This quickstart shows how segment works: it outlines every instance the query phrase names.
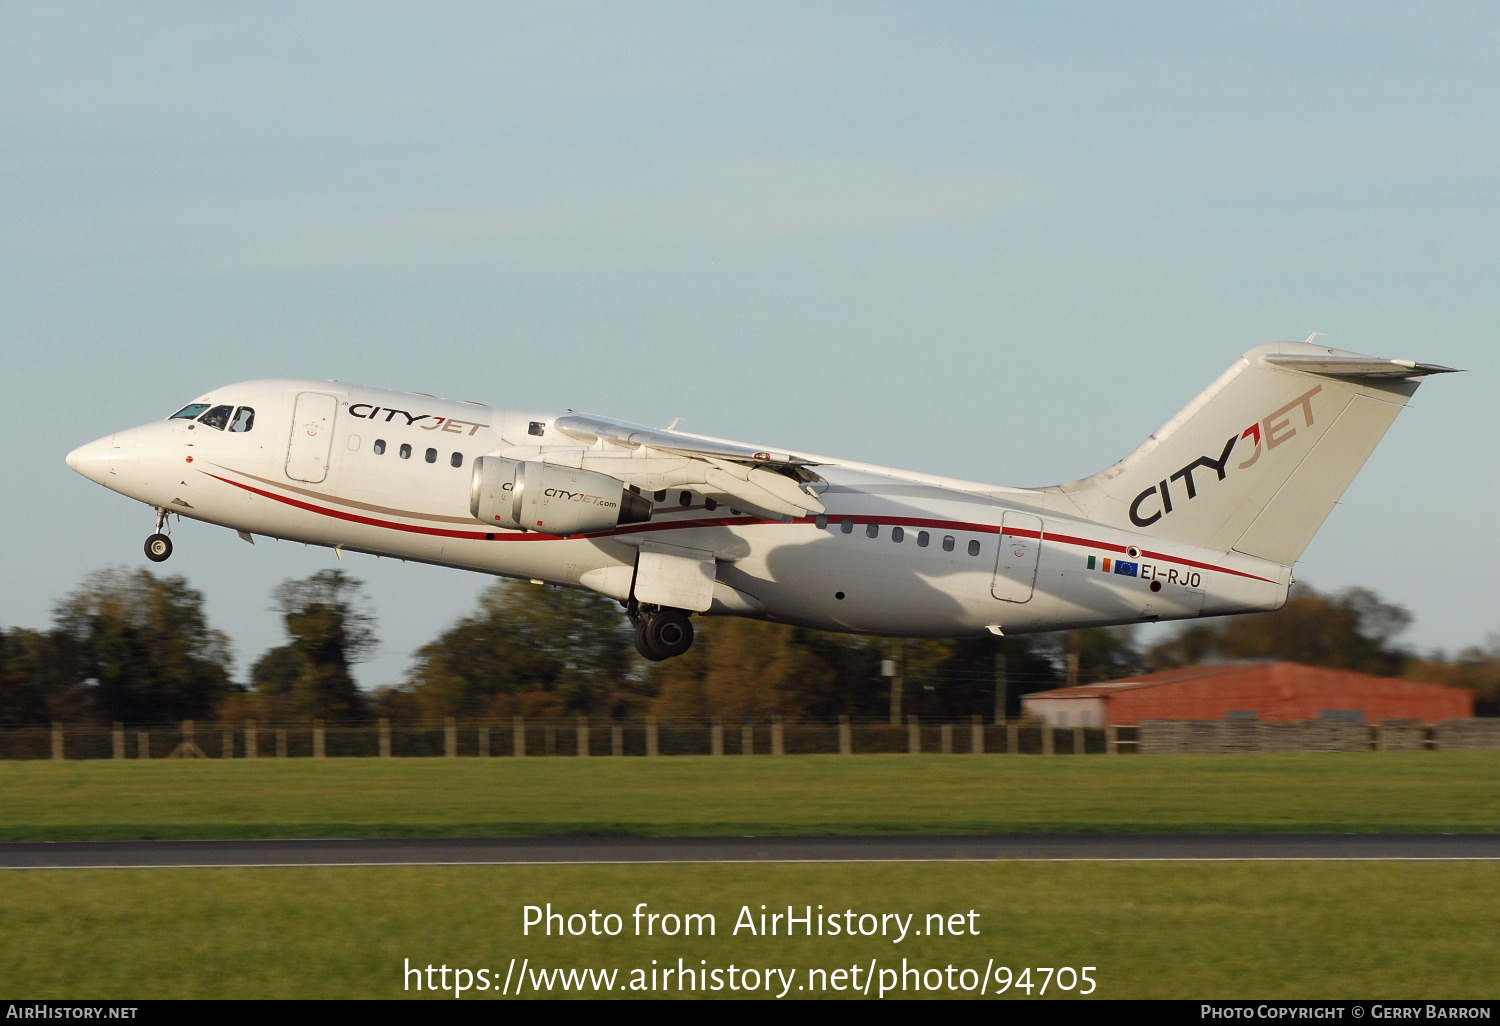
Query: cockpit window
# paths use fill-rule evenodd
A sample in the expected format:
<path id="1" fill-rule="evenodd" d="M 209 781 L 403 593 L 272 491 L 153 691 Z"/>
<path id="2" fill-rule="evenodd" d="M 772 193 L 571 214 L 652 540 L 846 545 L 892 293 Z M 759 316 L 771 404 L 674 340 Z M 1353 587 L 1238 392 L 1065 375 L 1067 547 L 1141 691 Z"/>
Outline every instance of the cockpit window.
<path id="1" fill-rule="evenodd" d="M 215 407 L 198 419 L 200 424 L 222 430 L 227 426 L 233 407 L 226 405 Z"/>
<path id="2" fill-rule="evenodd" d="M 194 420 L 205 411 L 209 409 L 209 404 L 200 403 L 188 405 L 168 419 L 181 419 Z"/>
<path id="3" fill-rule="evenodd" d="M 252 408 L 242 406 L 237 409 L 228 430 L 234 432 L 248 432 L 253 428 L 254 420 L 254 412 Z"/>

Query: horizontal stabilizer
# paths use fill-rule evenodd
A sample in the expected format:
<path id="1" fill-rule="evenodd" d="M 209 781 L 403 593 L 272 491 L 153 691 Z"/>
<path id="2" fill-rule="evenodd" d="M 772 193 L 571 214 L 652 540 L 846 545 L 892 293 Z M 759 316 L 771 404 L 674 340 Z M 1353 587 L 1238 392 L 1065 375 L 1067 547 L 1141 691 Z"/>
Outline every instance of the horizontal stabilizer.
<path id="1" fill-rule="evenodd" d="M 1263 357 L 1266 363 L 1308 373 L 1340 378 L 1400 378 L 1419 377 L 1432 374 L 1458 372 L 1458 369 L 1435 364 L 1418 363 L 1410 360 L 1385 360 L 1353 355 L 1293 354 L 1274 354 Z"/>

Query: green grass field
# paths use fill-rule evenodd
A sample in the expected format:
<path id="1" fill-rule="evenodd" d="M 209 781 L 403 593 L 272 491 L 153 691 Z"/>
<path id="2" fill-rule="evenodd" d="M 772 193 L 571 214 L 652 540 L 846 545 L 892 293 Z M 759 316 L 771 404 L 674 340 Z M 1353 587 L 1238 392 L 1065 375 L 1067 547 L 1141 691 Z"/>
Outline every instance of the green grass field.
<path id="1" fill-rule="evenodd" d="M 1125 757 L 953 756 L 792 756 L 777 758 L 410 759 L 0 762 L 0 840 L 271 837 L 449 836 L 1036 832 L 1491 832 L 1500 827 L 1500 752 Z"/>
<path id="2" fill-rule="evenodd" d="M 18 998 L 217 998 L 444 997 L 415 987 L 406 966 L 464 968 L 498 989 L 513 957 L 533 970 L 617 969 L 612 996 L 700 996 L 661 979 L 663 968 L 719 969 L 717 997 L 768 996 L 766 975 L 754 991 L 728 989 L 727 968 L 788 971 L 792 997 L 808 997 L 809 971 L 876 971 L 875 984 L 940 985 L 887 996 L 968 996 L 984 970 L 1091 966 L 1098 998 L 1491 998 L 1500 988 L 1500 866 L 1491 862 L 909 863 L 5 871 L 0 915 L 9 943 L 0 967 L 0 994 Z M 0 763 L 0 838 L 8 840 L 182 837 L 872 833 L 1125 831 L 1148 832 L 1491 832 L 1500 824 L 1500 753 L 1372 753 L 1364 754 L 1133 757 L 791 756 L 780 758 L 306 760 Z M 755 936 L 731 932 L 741 906 L 916 915 L 976 912 L 977 934 L 939 937 Z M 561 912 L 621 914 L 620 937 L 524 935 L 523 906 L 550 904 Z M 715 915 L 714 936 L 636 936 L 630 913 L 640 901 L 653 911 Z M 596 981 L 552 996 L 602 997 Z M 650 980 L 653 968 L 664 991 L 624 989 Z"/>
<path id="3" fill-rule="evenodd" d="M 1500 874 L 1488 863 L 1051 863 L 790 865 L 397 867 L 28 872 L 7 874 L 0 910 L 10 943 L 0 966 L 0 994 L 16 998 L 381 998 L 453 996 L 406 989 L 405 965 L 484 969 L 497 989 L 512 956 L 534 968 L 612 968 L 623 971 L 614 994 L 629 996 L 630 970 L 675 966 L 795 970 L 790 997 L 805 997 L 808 969 L 900 968 L 973 970 L 970 983 L 993 962 L 1011 968 L 1092 966 L 1099 998 L 1494 998 L 1500 978 Z M 914 913 L 920 930 L 928 913 L 976 913 L 977 936 L 765 937 L 732 933 L 741 906 Z M 617 912 L 623 917 L 621 937 L 524 936 L 523 906 L 549 904 L 563 912 Z M 715 936 L 634 937 L 630 913 L 640 901 L 656 912 L 715 914 Z M 947 989 L 887 996 L 971 996 Z M 463 1000 L 494 1000 L 495 993 L 471 992 Z M 635 996 L 693 996 L 670 989 Z M 709 996 L 753 996 L 725 989 Z M 596 984 L 580 996 L 602 996 Z"/>

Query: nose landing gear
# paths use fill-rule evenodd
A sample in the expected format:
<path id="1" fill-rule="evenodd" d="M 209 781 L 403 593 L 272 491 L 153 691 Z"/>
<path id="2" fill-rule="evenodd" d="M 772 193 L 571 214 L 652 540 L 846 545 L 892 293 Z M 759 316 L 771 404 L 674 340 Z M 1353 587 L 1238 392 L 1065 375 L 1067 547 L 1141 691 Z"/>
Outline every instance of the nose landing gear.
<path id="1" fill-rule="evenodd" d="M 635 628 L 635 640 L 637 651 L 645 658 L 652 661 L 661 661 L 681 655 L 688 651 L 694 641 L 694 630 L 688 614 L 682 610 L 671 608 L 656 608 L 648 611 L 632 604 L 629 614 Z"/>
<path id="2" fill-rule="evenodd" d="M 167 518 L 167 511 L 163 508 L 157 506 L 156 532 L 147 538 L 144 547 L 145 554 L 150 561 L 157 562 L 163 562 L 171 556 L 173 549 L 173 543 L 166 533 L 163 533 Z"/>

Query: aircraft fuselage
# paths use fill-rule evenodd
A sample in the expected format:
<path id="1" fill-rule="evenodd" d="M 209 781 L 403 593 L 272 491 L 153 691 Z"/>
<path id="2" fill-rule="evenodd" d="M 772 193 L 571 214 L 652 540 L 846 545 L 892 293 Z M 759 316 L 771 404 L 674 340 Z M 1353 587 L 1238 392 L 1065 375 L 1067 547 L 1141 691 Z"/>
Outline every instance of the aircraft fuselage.
<path id="1" fill-rule="evenodd" d="M 122 431 L 75 450 L 67 461 L 88 478 L 157 509 L 239 532 L 587 589 L 630 603 L 644 552 L 695 554 L 712 578 L 707 614 L 742 615 L 834 631 L 909 636 L 1008 634 L 1275 609 L 1285 601 L 1291 570 L 1278 562 L 1183 544 L 1073 516 L 1040 490 L 1000 488 L 801 454 L 818 472 L 812 493 L 826 512 L 777 518 L 735 508 L 692 486 L 639 492 L 650 504 L 649 520 L 568 536 L 502 528 L 475 518 L 476 459 L 543 460 L 565 453 L 608 454 L 622 449 L 604 438 L 587 445 L 556 428 L 561 411 L 500 408 L 325 381 L 270 378 L 217 388 L 196 401 L 208 423 L 181 415 Z M 591 493 L 558 491 L 559 502 L 604 501 Z"/>

